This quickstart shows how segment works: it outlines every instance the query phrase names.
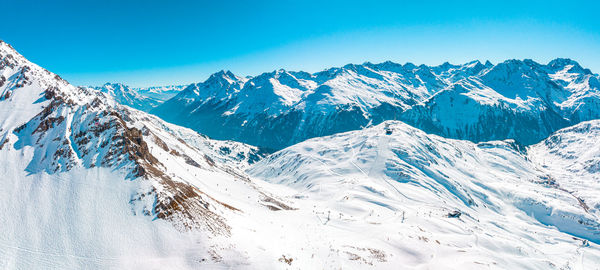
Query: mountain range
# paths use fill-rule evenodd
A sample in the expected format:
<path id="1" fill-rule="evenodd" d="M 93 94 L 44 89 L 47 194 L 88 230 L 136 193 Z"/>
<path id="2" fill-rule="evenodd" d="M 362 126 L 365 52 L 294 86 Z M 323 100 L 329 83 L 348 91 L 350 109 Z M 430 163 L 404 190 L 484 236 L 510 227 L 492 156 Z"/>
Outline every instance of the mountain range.
<path id="1" fill-rule="evenodd" d="M 143 111 L 149 111 L 161 104 L 165 101 L 177 95 L 186 86 L 182 85 L 162 86 L 156 87 L 136 88 L 132 88 L 121 83 L 107 83 L 99 87 L 87 87 L 87 88 L 100 91 L 107 94 L 121 104 Z"/>
<path id="2" fill-rule="evenodd" d="M 584 121 L 598 118 L 600 114 L 600 89 L 599 76 L 570 59 L 556 59 L 545 65 L 529 60 L 509 60 L 495 65 L 476 61 L 461 65 L 443 64 L 439 66 L 430 66 L 387 62 L 376 64 L 349 65 L 313 73 L 279 70 L 254 77 L 239 77 L 228 71 L 222 71 L 214 74 L 204 82 L 190 85 L 175 96 L 150 111 L 164 120 L 196 130 L 213 138 L 235 140 L 268 149 L 278 150 L 308 139 L 373 126 L 387 120 L 400 120 L 427 132 L 450 138 L 463 139 L 475 142 L 504 139 L 513 139 L 524 145 L 537 143 L 556 130 Z"/>
<path id="3" fill-rule="evenodd" d="M 529 60 L 512 60 L 497 64 L 474 62 L 459 66 L 447 64 L 435 67 L 391 63 L 350 65 L 317 73 L 278 71 L 244 79 L 224 70 L 177 93 L 178 87 L 148 90 L 134 89 L 116 83 L 99 87 L 77 87 L 23 57 L 7 43 L 0 41 L 0 212 L 0 269 L 317 269 L 356 268 L 395 269 L 596 269 L 600 263 L 600 151 L 595 140 L 600 134 L 597 103 L 598 76 L 569 59 L 557 59 L 544 66 Z M 149 95 L 171 91 L 172 98 Z"/>

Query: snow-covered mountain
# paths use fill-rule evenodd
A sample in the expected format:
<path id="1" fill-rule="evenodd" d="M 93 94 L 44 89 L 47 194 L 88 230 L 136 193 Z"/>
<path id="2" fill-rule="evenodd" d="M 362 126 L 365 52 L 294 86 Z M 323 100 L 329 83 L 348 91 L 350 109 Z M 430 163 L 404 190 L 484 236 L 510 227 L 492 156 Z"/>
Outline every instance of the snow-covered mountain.
<path id="1" fill-rule="evenodd" d="M 119 103 L 136 109 L 144 111 L 148 111 L 154 108 L 159 105 L 162 101 L 155 98 L 150 97 L 140 94 L 137 90 L 133 89 L 126 85 L 119 83 L 107 83 L 102 86 L 98 87 L 87 87 L 90 89 L 97 90 L 105 93 L 110 96 Z"/>
<path id="2" fill-rule="evenodd" d="M 438 268 L 465 269 L 497 268 L 504 269 L 594 269 L 600 263 L 600 201 L 597 197 L 600 157 L 594 140 L 600 134 L 600 121 L 588 121 L 553 133 L 548 139 L 526 148 L 513 141 L 472 142 L 442 138 L 393 120 L 366 129 L 306 140 L 264 158 L 258 148 L 238 142 L 214 140 L 183 127 L 170 124 L 157 117 L 121 104 L 109 93 L 71 85 L 54 74 L 28 61 L 9 45 L 0 41 L 0 176 L 0 229 L 0 268 L 7 269 L 327 269 L 345 268 L 408 269 Z M 281 114 L 287 106 L 298 106 L 303 101 L 314 101 L 313 106 L 324 106 L 317 97 L 307 98 L 325 87 L 315 85 L 316 75 L 278 71 L 262 78 L 239 78 L 229 72 L 218 73 L 203 84 L 195 84 L 180 93 L 176 99 L 227 99 L 233 96 L 244 96 L 255 101 L 239 105 L 236 110 L 270 115 Z M 446 82 L 432 78 L 418 87 L 404 92 L 395 88 L 394 106 L 409 110 L 430 98 L 432 85 L 462 81 L 454 75 L 445 75 Z M 391 94 L 373 90 L 373 97 L 357 88 L 337 97 L 333 87 L 326 99 L 359 97 L 356 101 L 379 100 Z M 437 74 L 452 67 L 477 74 L 477 62 L 469 67 L 445 65 L 433 69 Z M 208 86 L 217 86 L 221 90 L 207 95 Z M 576 111 L 585 112 L 590 105 L 580 105 Z M 576 84 L 566 85 L 575 92 Z M 261 91 L 261 98 L 251 95 Z"/>
<path id="3" fill-rule="evenodd" d="M 144 96 L 152 98 L 163 102 L 177 95 L 181 91 L 187 87 L 187 85 L 170 85 L 166 86 L 154 86 L 148 87 L 134 88 L 138 93 Z"/>
<path id="4" fill-rule="evenodd" d="M 594 269 L 600 265 L 600 207 L 598 178 L 600 177 L 598 148 L 594 141 L 600 128 L 600 121 L 588 122 L 557 132 L 548 139 L 528 149 L 521 147 L 512 140 L 475 143 L 438 137 L 396 121 L 389 121 L 371 128 L 308 140 L 275 153 L 251 166 L 247 171 L 252 175 L 277 184 L 289 186 L 296 190 L 294 197 L 302 201 L 314 203 L 318 219 L 328 226 L 348 229 L 347 235 L 364 235 L 364 240 L 356 243 L 368 243 L 399 260 L 403 268 L 464 269 Z M 362 260 L 349 240 L 339 239 L 346 242 L 347 248 L 339 251 L 349 257 Z"/>
<path id="5" fill-rule="evenodd" d="M 246 237 L 246 230 L 254 226 L 237 226 L 251 221 L 250 213 L 267 213 L 287 206 L 264 188 L 248 179 L 241 170 L 261 157 L 257 148 L 231 141 L 213 141 L 188 129 L 169 124 L 155 117 L 119 104 L 108 94 L 87 88 L 75 87 L 54 74 L 28 61 L 7 44 L 0 41 L 0 120 L 0 173 L 3 177 L 0 187 L 0 209 L 5 213 L 0 220 L 0 269 L 154 268 L 158 264 L 165 268 L 179 269 L 243 263 L 247 255 L 236 252 L 248 252 L 243 246 L 250 243 L 231 240 Z M 267 263 L 281 264 L 275 257 Z"/>
<path id="6" fill-rule="evenodd" d="M 160 86 L 141 88 L 133 88 L 120 83 L 107 83 L 99 87 L 87 87 L 93 89 L 98 90 L 109 95 L 122 105 L 126 105 L 136 109 L 142 110 L 147 112 L 161 104 L 165 101 L 173 97 L 187 86 L 180 85 L 164 86 Z"/>
<path id="7" fill-rule="evenodd" d="M 570 59 L 555 59 L 545 66 L 530 60 L 510 60 L 494 65 L 477 61 L 461 65 L 444 64 L 432 67 L 428 66 L 387 62 L 378 64 L 348 65 L 312 74 L 280 70 L 244 79 L 224 70 L 214 74 L 204 82 L 190 85 L 176 96 L 154 109 L 153 113 L 170 122 L 185 126 L 217 139 L 231 139 L 267 148 L 280 149 L 306 139 L 357 129 L 378 124 L 385 120 L 402 120 L 425 131 L 452 138 L 480 141 L 503 139 L 514 139 L 523 144 L 537 143 L 554 131 L 579 122 L 598 118 L 600 114 L 600 88 L 599 77 Z"/>

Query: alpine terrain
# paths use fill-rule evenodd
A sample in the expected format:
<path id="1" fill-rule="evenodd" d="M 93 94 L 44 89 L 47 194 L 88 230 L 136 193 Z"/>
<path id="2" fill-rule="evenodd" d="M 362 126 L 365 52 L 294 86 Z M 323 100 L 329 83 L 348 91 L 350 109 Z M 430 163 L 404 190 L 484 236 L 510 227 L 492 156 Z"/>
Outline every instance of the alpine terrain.
<path id="1" fill-rule="evenodd" d="M 307 139 L 376 125 L 385 120 L 401 120 L 424 131 L 451 138 L 470 140 L 476 142 L 511 138 L 524 145 L 537 143 L 558 129 L 587 120 L 600 118 L 600 87 L 599 76 L 570 59 L 556 59 L 545 65 L 529 60 L 510 60 L 494 65 L 477 61 L 461 65 L 445 64 L 433 67 L 408 63 L 403 65 L 390 62 L 376 64 L 348 65 L 315 73 L 295 72 L 280 70 L 248 78 L 239 77 L 228 71 L 222 71 L 214 74 L 204 82 L 190 85 L 173 98 L 150 111 L 170 122 L 188 127 L 216 139 L 230 139 L 269 149 L 278 150 Z"/>
<path id="2" fill-rule="evenodd" d="M 600 265 L 600 150 L 596 140 L 600 135 L 598 77 L 571 60 L 557 59 L 544 66 L 529 60 L 495 64 L 474 62 L 458 66 L 447 64 L 435 67 L 391 63 L 352 65 L 316 73 L 277 71 L 245 79 L 223 70 L 202 83 L 192 84 L 163 103 L 170 88 L 133 89 L 121 84 L 107 84 L 99 88 L 77 87 L 23 57 L 8 44 L 0 41 L 0 212 L 0 269 L 488 269 L 597 269 Z"/>
<path id="3" fill-rule="evenodd" d="M 126 85 L 119 83 L 107 83 L 100 87 L 86 87 L 91 89 L 98 90 L 109 95 L 119 103 L 137 109 L 144 111 L 149 111 L 161 104 L 165 101 L 173 97 L 182 90 L 185 86 L 170 86 L 158 87 L 136 88 L 132 88 Z"/>

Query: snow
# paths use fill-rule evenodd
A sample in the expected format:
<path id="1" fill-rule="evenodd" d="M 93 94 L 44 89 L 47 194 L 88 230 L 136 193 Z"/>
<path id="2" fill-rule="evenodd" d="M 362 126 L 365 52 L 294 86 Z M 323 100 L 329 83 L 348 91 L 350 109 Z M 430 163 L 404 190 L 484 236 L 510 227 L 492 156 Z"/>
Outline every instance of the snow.
<path id="1" fill-rule="evenodd" d="M 532 161 L 541 166 L 551 174 L 558 185 L 567 190 L 573 192 L 574 195 L 582 199 L 589 207 L 589 211 L 598 217 L 600 206 L 600 200 L 596 193 L 600 190 L 600 148 L 597 143 L 596 139 L 600 134 L 600 121 L 595 120 L 586 122 L 558 131 L 542 142 L 532 147 L 529 152 L 529 157 Z"/>
<path id="2" fill-rule="evenodd" d="M 570 59 L 556 59 L 545 65 L 527 60 L 506 60 L 496 65 L 474 61 L 460 65 L 445 63 L 439 66 L 431 66 L 386 62 L 378 64 L 366 63 L 359 65 L 351 64 L 338 68 L 331 68 L 314 74 L 281 70 L 261 74 L 255 77 L 241 78 L 229 72 L 216 73 L 205 82 L 191 85 L 188 89 L 151 111 L 167 121 L 188 127 L 213 138 L 239 141 L 265 148 L 278 150 L 310 138 L 359 129 L 389 120 L 402 120 L 427 132 L 457 139 L 465 139 L 477 142 L 511 138 L 528 145 L 535 144 L 557 130 L 580 122 L 600 118 L 600 82 L 597 76 Z M 507 121 L 516 124 L 499 127 L 496 123 Z M 523 130 L 511 126 L 525 126 L 528 130 Z"/>
<path id="3" fill-rule="evenodd" d="M 544 141 L 526 147 L 513 140 L 474 142 L 439 137 L 397 121 L 373 120 L 378 105 L 389 103 L 402 107 L 467 104 L 468 111 L 455 108 L 464 122 L 437 111 L 436 121 L 456 126 L 480 117 L 483 105 L 493 109 L 491 113 L 528 111 L 538 105 L 540 97 L 519 99 L 505 96 L 477 78 L 494 66 L 475 62 L 464 65 L 419 66 L 390 63 L 351 65 L 314 74 L 280 70 L 247 79 L 222 70 L 203 83 L 190 85 L 164 104 L 172 105 L 183 99 L 199 116 L 211 114 L 202 104 L 216 107 L 229 124 L 254 129 L 282 120 L 297 119 L 300 127 L 334 127 L 335 135 L 320 137 L 325 131 L 304 135 L 294 126 L 260 131 L 260 136 L 280 139 L 279 147 L 307 137 L 318 137 L 295 144 L 265 157 L 261 148 L 234 141 L 212 139 L 188 128 L 175 125 L 123 103 L 131 89 L 121 85 L 107 85 L 104 92 L 72 85 L 22 57 L 4 42 L 0 42 L 0 75 L 5 78 L 0 86 L 0 174 L 2 178 L 0 188 L 0 269 L 328 269 L 399 269 L 508 269 L 592 269 L 600 265 L 599 176 L 599 150 L 595 141 L 600 131 L 600 121 L 589 121 L 557 131 Z M 596 87 L 595 75 L 578 68 L 571 61 L 561 60 L 542 67 L 558 75 L 551 77 L 557 85 L 588 84 L 577 88 L 578 98 L 590 98 Z M 594 111 L 593 102 L 584 102 L 575 111 L 582 117 Z M 334 124 L 351 122 L 357 126 L 339 128 Z M 218 130 L 216 119 L 207 119 Z M 397 110 L 384 112 L 396 116 Z M 579 70 L 581 75 L 566 75 Z"/>
<path id="4" fill-rule="evenodd" d="M 100 91 L 108 95 L 115 100 L 123 105 L 131 106 L 130 107 L 144 111 L 148 111 L 162 103 L 162 100 L 147 96 L 143 95 L 137 90 L 133 89 L 126 85 L 118 83 L 107 83 L 100 87 L 89 87 L 92 89 Z"/>
<path id="5" fill-rule="evenodd" d="M 187 85 L 170 85 L 166 86 L 156 86 L 137 88 L 133 89 L 142 95 L 147 97 L 156 99 L 164 102 L 165 101 L 175 96 L 181 91 L 187 87 Z"/>
<path id="6" fill-rule="evenodd" d="M 294 197 L 314 206 L 324 219 L 328 213 L 335 218 L 330 226 L 342 229 L 355 228 L 356 235 L 369 232 L 369 239 L 380 241 L 381 249 L 396 256 L 394 260 L 408 268 L 423 265 L 434 268 L 452 266 L 458 269 L 470 268 L 477 269 L 483 264 L 493 267 L 543 269 L 568 265 L 578 267 L 597 265 L 599 258 L 599 224 L 596 214 L 586 212 L 572 194 L 542 182 L 551 172 L 531 161 L 511 142 L 492 142 L 479 144 L 442 138 L 434 135 L 429 135 L 400 122 L 386 122 L 372 128 L 308 140 L 273 154 L 250 167 L 249 174 L 276 184 L 290 186 L 296 190 Z M 460 219 L 446 218 L 447 214 L 456 210 L 462 213 Z M 594 242 L 587 247 L 582 247 L 582 239 Z M 599 188 L 595 185 L 590 193 L 597 193 Z M 392 135 L 386 135 L 386 130 L 392 130 Z M 457 255 L 464 251 L 466 257 Z M 350 238 L 353 234 L 343 236 Z"/>
<path id="7" fill-rule="evenodd" d="M 17 151 L 2 151 L 2 160 L 21 160 L 20 164 L 3 162 L 1 168 L 4 181 L 0 188 L 1 199 L 0 210 L 11 215 L 4 215 L 0 222 L 3 232 L 0 238 L 0 264 L 3 269 L 35 269 L 146 268 L 153 268 L 160 264 L 162 269 L 180 269 L 189 267 L 189 261 L 198 260 L 204 256 L 202 243 L 205 236 L 199 235 L 185 235 L 178 232 L 172 225 L 160 220 L 152 221 L 143 216 L 134 215 L 129 204 L 131 193 L 139 188 L 140 182 L 123 181 L 124 175 L 103 168 L 87 169 L 76 169 L 67 173 L 49 175 L 44 173 L 29 175 L 23 170 L 26 160 Z M 196 250 L 186 248 L 193 245 Z M 187 256 L 180 256 L 184 251 Z"/>

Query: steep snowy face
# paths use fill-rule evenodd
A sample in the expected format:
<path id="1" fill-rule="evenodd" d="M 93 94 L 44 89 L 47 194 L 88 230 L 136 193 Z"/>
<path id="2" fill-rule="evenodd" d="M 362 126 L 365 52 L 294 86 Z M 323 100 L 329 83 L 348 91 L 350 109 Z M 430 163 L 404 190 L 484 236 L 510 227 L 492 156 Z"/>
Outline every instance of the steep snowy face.
<path id="1" fill-rule="evenodd" d="M 161 101 L 147 96 L 141 95 L 138 91 L 133 89 L 126 85 L 119 83 L 107 83 L 100 87 L 89 87 L 92 89 L 100 91 L 107 94 L 113 98 L 118 102 L 123 105 L 129 106 L 136 109 L 144 111 L 148 111 L 162 103 Z"/>
<path id="2" fill-rule="evenodd" d="M 531 60 L 509 60 L 482 70 L 478 75 L 459 80 L 454 85 L 435 94 L 424 103 L 414 106 L 401 115 L 400 119 L 425 131 L 448 137 L 478 141 L 505 139 L 514 139 L 524 144 L 534 144 L 545 138 L 552 132 L 564 127 L 586 120 L 596 119 L 600 117 L 600 109 L 598 105 L 600 90 L 597 83 L 598 76 L 579 66 L 575 61 L 567 59 L 557 59 L 544 66 Z"/>
<path id="3" fill-rule="evenodd" d="M 600 216 L 600 198 L 597 193 L 600 189 L 600 147 L 597 141 L 600 135 L 600 121 L 594 120 L 581 123 L 577 125 L 557 131 L 545 140 L 531 147 L 528 152 L 529 158 L 538 165 L 551 172 L 552 179 L 548 179 L 550 184 L 570 192 L 575 196 L 581 199 L 581 203 L 586 206 L 587 210 L 597 216 Z"/>
<path id="4" fill-rule="evenodd" d="M 595 178 L 575 179 L 569 170 L 574 169 L 597 176 L 598 154 L 596 150 L 582 150 L 592 142 L 589 136 L 597 130 L 597 121 L 560 131 L 544 142 L 532 147 L 531 154 L 513 141 L 495 141 L 476 144 L 471 142 L 447 139 L 425 133 L 400 122 L 388 121 L 375 127 L 308 140 L 275 153 L 251 166 L 247 171 L 253 176 L 294 188 L 297 193 L 293 196 L 300 200 L 316 202 L 316 209 L 321 209 L 320 220 L 331 226 L 345 228 L 358 234 L 368 233 L 368 238 L 381 241 L 381 249 L 394 255 L 401 265 L 410 268 L 425 264 L 431 267 L 479 268 L 483 265 L 500 265 L 504 268 L 520 268 L 524 265 L 532 269 L 560 268 L 571 265 L 595 265 L 600 258 L 600 222 L 596 199 L 587 199 L 600 191 Z M 537 160 L 554 151 L 557 157 L 551 159 L 566 166 L 543 166 Z M 579 164 L 571 169 L 565 165 L 574 163 Z M 574 160 L 579 153 L 584 154 L 579 160 Z M 578 186 L 582 181 L 589 184 Z"/>
<path id="5" fill-rule="evenodd" d="M 239 91 L 244 84 L 245 80 L 242 78 L 236 76 L 229 71 L 221 71 L 210 76 L 205 82 L 201 83 L 192 84 L 188 86 L 173 98 L 176 100 L 194 101 L 199 100 L 206 101 L 210 100 L 214 102 L 230 98 L 234 93 Z"/>
<path id="6" fill-rule="evenodd" d="M 203 83 L 190 86 L 188 90 L 152 111 L 167 121 L 186 126 L 215 138 L 236 140 L 271 149 L 279 149 L 310 138 L 358 129 L 377 124 L 386 120 L 402 120 L 425 131 L 448 137 L 476 141 L 514 139 L 524 144 L 536 144 L 554 131 L 572 124 L 600 117 L 600 84 L 597 76 L 570 59 L 557 59 L 544 66 L 531 60 L 509 60 L 495 65 L 475 61 L 461 65 L 444 64 L 432 67 L 407 63 L 403 65 L 389 62 L 377 64 L 349 65 L 312 74 L 280 70 L 245 80 L 228 73 L 223 83 Z M 225 74 L 221 71 L 210 78 L 221 78 Z"/>
<path id="7" fill-rule="evenodd" d="M 575 61 L 568 59 L 557 59 L 550 62 L 548 66 L 550 76 L 552 81 L 563 87 L 571 94 L 568 98 L 561 102 L 556 103 L 566 118 L 570 119 L 574 122 L 596 119 L 599 117 L 600 104 L 598 100 L 600 97 L 600 84 L 598 75 L 593 73 L 588 69 L 584 69 Z"/>
<path id="8" fill-rule="evenodd" d="M 28 61 L 4 42 L 0 42 L 0 92 L 2 96 L 0 103 L 0 152 L 2 183 L 0 187 L 0 210 L 12 214 L 0 220 L 4 232 L 0 238 L 0 259 L 2 267 L 15 268 L 139 268 L 151 261 L 158 261 L 176 269 L 199 267 L 203 264 L 224 264 L 220 254 L 238 252 L 229 244 L 249 226 L 237 226 L 251 212 L 271 212 L 274 204 L 280 209 L 286 205 L 253 182 L 240 170 L 261 157 L 257 148 L 231 141 L 214 141 L 191 130 L 169 124 L 155 117 L 119 104 L 110 95 L 92 89 L 73 86 L 55 75 Z"/>

